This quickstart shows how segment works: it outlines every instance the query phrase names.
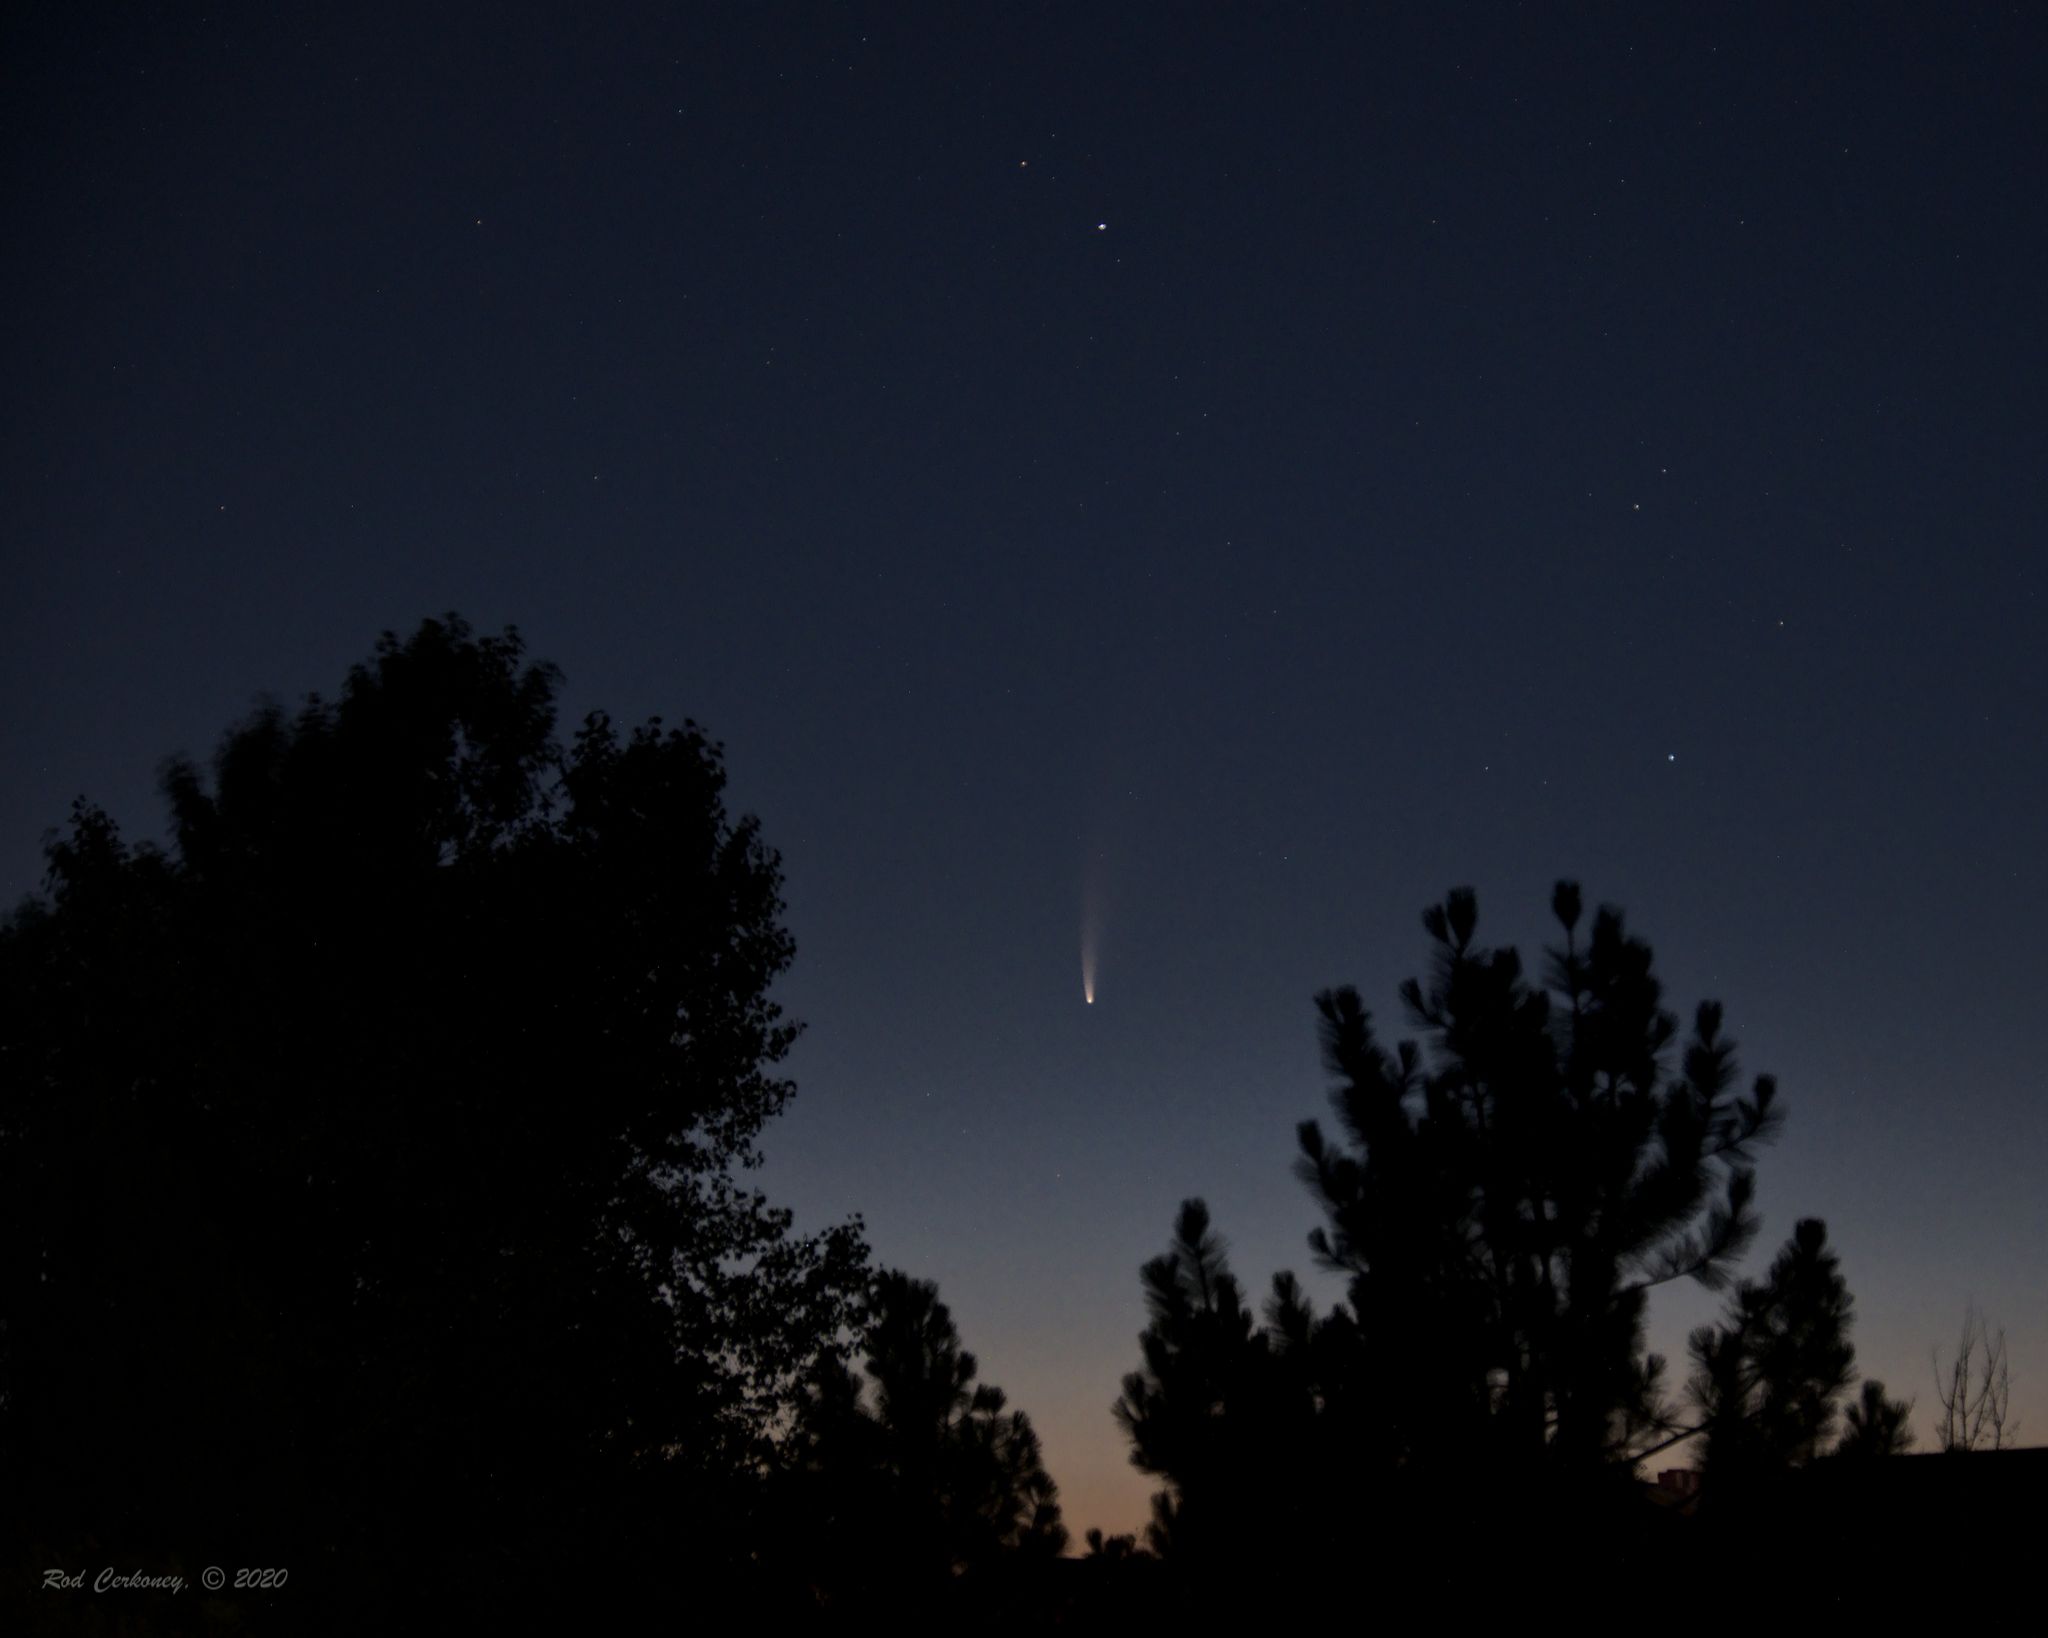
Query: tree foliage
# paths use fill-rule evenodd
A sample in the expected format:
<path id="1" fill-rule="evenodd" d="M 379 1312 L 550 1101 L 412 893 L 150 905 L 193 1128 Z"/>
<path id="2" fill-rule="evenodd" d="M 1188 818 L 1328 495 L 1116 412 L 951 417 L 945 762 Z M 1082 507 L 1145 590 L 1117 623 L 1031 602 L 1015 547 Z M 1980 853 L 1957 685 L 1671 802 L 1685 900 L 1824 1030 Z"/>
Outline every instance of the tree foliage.
<path id="1" fill-rule="evenodd" d="M 1137 1536 L 1132 1533 L 1107 1535 L 1099 1528 L 1091 1528 L 1086 1533 L 1087 1558 L 1108 1563 L 1120 1563 L 1141 1559 L 1149 1555 L 1139 1546 Z"/>
<path id="2" fill-rule="evenodd" d="M 1292 1542 L 1373 1539 L 1456 1580 L 1456 1564 L 1499 1505 L 1514 1508 L 1529 1567 L 1595 1543 L 1565 1539 L 1562 1518 L 1618 1517 L 1638 1458 L 1695 1432 L 1661 1389 L 1663 1362 L 1645 1348 L 1645 1304 L 1655 1288 L 1680 1279 L 1723 1290 L 1755 1234 L 1753 1156 L 1780 1124 L 1774 1081 L 1759 1075 L 1743 1092 L 1719 1005 L 1702 1002 L 1682 1040 L 1645 945 L 1607 908 L 1583 931 L 1579 889 L 1566 881 L 1551 899 L 1561 937 L 1536 985 L 1515 951 L 1478 945 L 1476 899 L 1460 889 L 1422 917 L 1433 948 L 1429 971 L 1400 990 L 1416 1038 L 1385 1047 L 1355 990 L 1329 990 L 1316 999 L 1338 1130 L 1302 1123 L 1298 1171 L 1325 1219 L 1308 1241 L 1320 1265 L 1345 1279 L 1345 1300 L 1319 1315 L 1291 1274 L 1277 1276 L 1262 1320 L 1251 1312 L 1199 1200 L 1183 1204 L 1169 1250 L 1142 1270 L 1149 1321 L 1116 1409 L 1138 1468 L 1162 1478 L 1151 1535 L 1161 1553 L 1199 1565 Z M 1727 1391 L 1713 1402 L 1719 1443 L 1749 1440 L 1763 1461 L 1800 1461 L 1823 1447 L 1849 1364 L 1846 1293 L 1818 1222 L 1802 1224 L 1763 1286 L 1738 1290 L 1739 1338 L 1726 1346 Z"/>
<path id="3" fill-rule="evenodd" d="M 1854 1379 L 1854 1350 L 1848 1338 L 1853 1303 L 1820 1220 L 1802 1219 L 1762 1282 L 1743 1282 L 1733 1295 L 1722 1324 L 1696 1329 L 1689 1342 L 1695 1370 L 1689 1387 L 1703 1433 L 1702 1466 L 1709 1484 L 1722 1484 L 1809 1463 L 1830 1449 L 1836 1430 L 1838 1400 Z"/>
<path id="4" fill-rule="evenodd" d="M 1779 1125 L 1774 1080 L 1760 1075 L 1742 1096 L 1719 1005 L 1702 1002 L 1672 1068 L 1678 1023 L 1665 1009 L 1649 946 L 1626 931 L 1620 912 L 1603 907 L 1582 938 L 1580 891 L 1567 881 L 1552 896 L 1563 943 L 1550 952 L 1545 986 L 1527 983 L 1518 953 L 1478 946 L 1475 896 L 1459 889 L 1422 918 L 1434 949 L 1429 977 L 1401 987 L 1408 1018 L 1425 1036 L 1385 1051 L 1355 991 L 1339 990 L 1317 998 L 1342 1145 L 1311 1121 L 1300 1127 L 1301 1172 L 1327 1217 L 1310 1242 L 1322 1264 L 1347 1276 L 1350 1306 L 1368 1340 L 1403 1338 L 1402 1347 L 1374 1346 L 1375 1397 L 1387 1407 L 1389 1455 L 1395 1462 L 1484 1460 L 1498 1466 L 1591 1468 L 1626 1456 L 1664 1422 L 1657 1393 L 1662 1364 L 1643 1347 L 1644 1304 L 1653 1287 L 1683 1278 L 1717 1289 L 1754 1236 L 1752 1153 Z"/>
<path id="5" fill-rule="evenodd" d="M 1067 1544 L 1054 1482 L 1043 1466 L 1039 1442 L 1026 1412 L 1010 1409 L 1002 1389 L 978 1381 L 978 1361 L 963 1348 L 949 1309 L 938 1298 L 936 1286 L 891 1269 L 875 1277 L 862 1328 L 866 1384 L 834 1353 L 817 1361 L 797 1411 L 790 1490 L 795 1537 L 814 1555 L 803 1571 L 822 1600 L 841 1609 L 925 1594 L 951 1577 L 989 1568 L 1007 1555 L 1056 1558 Z"/>
<path id="6" fill-rule="evenodd" d="M 1843 1434 L 1833 1454 L 1854 1461 L 1901 1454 L 1912 1447 L 1915 1439 L 1910 1427 L 1911 1402 L 1890 1399 L 1882 1381 L 1865 1380 L 1858 1398 L 1843 1410 Z"/>
<path id="7" fill-rule="evenodd" d="M 596 713 L 565 750 L 554 738 L 557 672 L 525 661 L 517 632 L 478 638 L 455 616 L 383 640 L 333 700 L 263 709 L 223 740 L 208 778 L 185 758 L 166 765 L 170 846 L 126 845 L 107 816 L 84 802 L 48 848 L 48 887 L 0 929 L 0 1316 L 5 1325 L 0 1432 L 15 1494 L 35 1494 L 38 1529 L 140 1545 L 158 1542 L 171 1522 L 217 1557 L 286 1534 L 332 1556 L 365 1555 L 431 1510 L 440 1560 L 497 1561 L 535 1538 L 620 1553 L 667 1511 L 694 1509 L 715 1537 L 734 1479 L 758 1469 L 807 1363 L 842 1330 L 865 1265 L 857 1221 L 809 1238 L 743 1178 L 793 1087 L 773 1072 L 797 1033 L 769 995 L 794 950 L 781 921 L 780 864 L 752 819 L 727 817 L 722 752 L 693 724 L 619 731 Z"/>

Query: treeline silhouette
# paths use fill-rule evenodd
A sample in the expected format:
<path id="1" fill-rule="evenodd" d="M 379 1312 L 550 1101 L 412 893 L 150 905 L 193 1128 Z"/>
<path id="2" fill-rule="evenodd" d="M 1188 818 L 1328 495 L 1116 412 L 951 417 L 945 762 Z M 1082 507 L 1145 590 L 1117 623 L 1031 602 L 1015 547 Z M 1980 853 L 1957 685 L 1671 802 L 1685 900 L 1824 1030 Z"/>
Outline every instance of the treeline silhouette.
<path id="1" fill-rule="evenodd" d="M 1743 1090 L 1718 1004 L 1701 1003 L 1682 1041 L 1645 945 L 1610 907 L 1586 921 L 1577 884 L 1559 882 L 1551 904 L 1560 935 L 1534 985 L 1517 953 L 1478 944 L 1476 898 L 1461 888 L 1424 913 L 1431 967 L 1400 990 L 1414 1038 L 1387 1048 L 1354 990 L 1317 997 L 1337 1132 L 1302 1123 L 1297 1171 L 1325 1219 L 1307 1241 L 1319 1267 L 1343 1277 L 1346 1298 L 1320 1314 L 1292 1273 L 1279 1273 L 1255 1314 L 1199 1198 L 1182 1204 L 1167 1251 L 1142 1269 L 1149 1321 L 1115 1410 L 1141 1469 L 1162 1479 L 1146 1538 L 1189 1608 L 1250 1622 L 1283 1597 L 1336 1615 L 1347 1602 L 1328 1582 L 1280 1592 L 1291 1566 L 1314 1578 L 1355 1571 L 1376 1614 L 1414 1620 L 1639 1615 L 1693 1631 L 1725 1623 L 1731 1606 L 1684 1598 L 1687 1588 L 1712 1588 L 1773 1619 L 1835 1620 L 1953 1612 L 1955 1590 L 1941 1563 L 2019 1564 L 2043 1521 L 2039 1463 L 1933 1469 L 1910 1459 L 1909 1407 L 1869 1380 L 1854 1399 L 1853 1301 L 1822 1221 L 1801 1219 L 1760 1280 L 1733 1275 L 1756 1233 L 1754 1157 L 1783 1121 L 1773 1079 L 1759 1075 Z M 1644 1338 L 1648 1295 L 1677 1280 L 1728 1293 L 1722 1318 L 1689 1336 L 1690 1372 L 1675 1388 Z M 1943 1404 L 1969 1397 L 1974 1348 L 1978 1445 L 1951 1431 L 1948 1450 L 1997 1449 L 2004 1418 L 2004 1343 L 1968 1319 Z M 1644 1482 L 1660 1457 L 1675 1469 Z"/>
<path id="2" fill-rule="evenodd" d="M 173 822 L 169 850 L 125 845 L 106 815 L 82 803 L 48 850 L 48 892 L 14 912 L 0 941 L 0 1044 L 7 1079 L 0 1156 L 0 1365 L 12 1592 L 30 1567 L 175 1562 L 195 1588 L 171 1613 L 199 1620 L 204 1566 L 289 1566 L 287 1591 L 232 1601 L 237 1618 L 345 1630 L 381 1612 L 438 1606 L 517 1612 L 627 1600 L 651 1616 L 769 1598 L 799 1582 L 759 1570 L 779 1428 L 820 1355 L 846 1349 L 871 1276 L 857 1221 L 806 1237 L 746 1179 L 760 1131 L 793 1093 L 774 1071 L 797 1033 L 768 995 L 794 948 L 781 923 L 779 862 L 751 820 L 727 818 L 721 752 L 692 725 L 621 732 L 594 714 L 565 749 L 554 738 L 557 672 L 525 661 L 517 633 L 479 638 L 453 616 L 383 642 L 334 699 L 263 711 L 225 737 L 208 778 L 181 759 L 162 774 Z"/>
<path id="3" fill-rule="evenodd" d="M 693 724 L 619 731 L 600 713 L 556 740 L 556 671 L 452 615 L 383 641 L 333 699 L 263 710 L 227 735 L 209 768 L 167 763 L 170 845 L 131 845 L 87 802 L 47 844 L 47 885 L 0 926 L 0 1612 L 10 1630 L 336 1632 L 390 1625 L 745 1619 L 831 1627 L 880 1619 L 986 1630 L 1198 1622 L 1270 1611 L 1450 1615 L 1523 1605 L 1612 1612 L 1739 1564 L 1754 1598 L 1839 1613 L 1842 1596 L 1760 1530 L 1788 1529 L 1787 1474 L 1862 1471 L 1906 1446 L 1906 1409 L 1872 1382 L 1852 1404 L 1851 1300 L 1821 1223 L 1803 1220 L 1761 1280 L 1733 1278 L 1755 1232 L 1753 1158 L 1781 1119 L 1767 1076 L 1743 1089 L 1713 1004 L 1680 1042 L 1645 945 L 1563 883 L 1544 984 L 1475 942 L 1476 902 L 1462 890 L 1426 914 L 1432 969 L 1402 992 L 1419 1040 L 1386 1048 L 1354 992 L 1318 998 L 1337 1127 L 1302 1126 L 1299 1170 L 1324 1218 L 1310 1245 L 1347 1294 L 1325 1313 L 1284 1273 L 1254 1315 L 1198 1199 L 1142 1275 L 1150 1320 L 1116 1409 L 1138 1466 L 1162 1481 L 1145 1541 L 1093 1532 L 1076 1558 L 1029 1419 L 980 1377 L 933 1285 L 873 1264 L 857 1219 L 806 1236 L 748 1180 L 762 1130 L 794 1093 L 777 1071 L 797 1032 L 769 995 L 791 958 L 777 854 L 725 806 L 722 752 Z M 1643 1341 L 1649 1292 L 1679 1279 L 1729 1290 L 1725 1319 L 1693 1336 L 1690 1379 L 1675 1391 Z M 47 1569 L 180 1573 L 187 1591 L 123 1606 L 41 1586 Z M 1675 1508 L 1637 1473 L 1683 1441 L 1701 1451 L 1699 1492 Z M 283 1589 L 206 1593 L 204 1566 L 288 1568 Z"/>

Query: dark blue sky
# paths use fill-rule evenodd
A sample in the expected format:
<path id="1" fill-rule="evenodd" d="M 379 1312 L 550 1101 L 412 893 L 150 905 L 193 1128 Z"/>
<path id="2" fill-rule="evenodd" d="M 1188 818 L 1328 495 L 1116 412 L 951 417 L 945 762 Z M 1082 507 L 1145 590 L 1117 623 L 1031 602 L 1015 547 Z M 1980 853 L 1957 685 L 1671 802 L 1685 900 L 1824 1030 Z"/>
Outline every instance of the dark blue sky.
<path id="1" fill-rule="evenodd" d="M 1510 8 L 1503 6 L 385 7 L 33 7 L 5 36 L 4 622 L 1 835 L 10 893 L 36 884 L 38 838 L 82 791 L 153 836 L 158 759 L 208 749 L 257 694 L 331 690 L 381 631 L 453 608 L 565 667 L 567 714 L 695 716 L 728 743 L 736 797 L 786 855 L 802 1096 L 770 1141 L 769 1182 L 811 1223 L 858 1208 L 882 1257 L 939 1280 L 986 1372 L 1036 1417 L 1074 1525 L 1135 1526 L 1146 1496 L 1107 1414 L 1143 1318 L 1136 1274 L 1185 1194 L 1207 1195 L 1250 1283 L 1307 1260 L 1311 1207 L 1289 1175 L 1294 1122 L 1324 1112 L 1310 995 L 1352 981 L 1384 1018 L 1425 951 L 1416 912 L 1454 883 L 1479 889 L 1484 935 L 1533 944 L 1555 876 L 1621 905 L 1659 951 L 1677 1008 L 1719 996 L 1750 1069 L 1779 1073 L 1792 1124 L 1760 1173 L 1770 1244 L 1801 1214 L 1826 1216 L 1860 1303 L 1863 1368 L 1932 1405 L 1928 1354 L 1973 1297 L 2011 1333 L 2016 1409 L 2048 1433 L 2048 1120 L 2041 1093 L 2048 606 L 2042 601 L 2045 14 L 2035 7 Z M 1087 893 L 1101 927 L 1098 1004 L 1082 1005 L 1079 943 Z M 1711 1300 L 1686 1296 L 1656 1316 L 1670 1351 Z"/>

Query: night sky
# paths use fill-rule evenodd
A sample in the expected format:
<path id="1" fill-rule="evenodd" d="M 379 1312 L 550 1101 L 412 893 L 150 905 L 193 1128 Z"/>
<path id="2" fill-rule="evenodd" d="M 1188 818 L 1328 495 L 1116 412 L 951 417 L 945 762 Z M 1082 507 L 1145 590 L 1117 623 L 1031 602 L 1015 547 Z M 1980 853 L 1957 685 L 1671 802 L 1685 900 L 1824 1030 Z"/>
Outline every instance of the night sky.
<path id="1" fill-rule="evenodd" d="M 452 608 L 565 668 L 564 715 L 694 717 L 729 747 L 733 799 L 783 852 L 798 959 L 780 997 L 807 1025 L 763 1180 L 810 1228 L 860 1210 L 879 1259 L 937 1280 L 985 1374 L 1034 1416 L 1072 1527 L 1136 1528 L 1148 1493 L 1108 1413 L 1144 1322 L 1138 1276 L 1184 1195 L 1205 1195 L 1249 1285 L 1309 1264 L 1310 1200 L 1290 1175 L 1296 1121 L 1326 1112 L 1310 997 L 1347 982 L 1399 1033 L 1395 985 L 1427 956 L 1417 913 L 1457 883 L 1478 889 L 1482 940 L 1540 944 L 1552 880 L 1573 875 L 1657 948 L 1675 1011 L 1720 997 L 1747 1070 L 1778 1074 L 1791 1124 L 1761 1162 L 1759 1271 L 1798 1215 L 1824 1216 L 1858 1300 L 1860 1366 L 1932 1410 L 1930 1357 L 1973 1299 L 2008 1331 L 2023 1443 L 2048 1438 L 2048 1116 L 2042 1099 L 2048 611 L 2042 563 L 2048 12 L 2037 6 L 1679 8 L 992 5 L 23 7 L 1 45 L 5 168 L 1 844 L 9 899 L 40 882 L 39 838 L 88 792 L 138 837 L 162 835 L 158 760 L 211 748 L 260 695 L 331 691 L 380 634 Z M 1687 1290 L 1655 1309 L 1654 1340 L 1673 1356 L 1718 1300 Z"/>

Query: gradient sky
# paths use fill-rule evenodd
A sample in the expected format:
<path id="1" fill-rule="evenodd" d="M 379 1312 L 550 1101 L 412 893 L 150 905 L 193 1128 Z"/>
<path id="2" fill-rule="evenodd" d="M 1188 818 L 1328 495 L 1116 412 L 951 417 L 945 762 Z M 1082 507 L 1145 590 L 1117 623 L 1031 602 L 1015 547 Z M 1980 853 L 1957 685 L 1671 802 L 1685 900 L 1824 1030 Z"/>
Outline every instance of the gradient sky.
<path id="1" fill-rule="evenodd" d="M 1325 1111 L 1310 996 L 1349 981 L 1396 1027 L 1395 984 L 1424 961 L 1421 907 L 1469 882 L 1490 942 L 1540 942 L 1551 881 L 1573 874 L 1655 944 L 1676 1011 L 1718 996 L 1749 1069 L 1779 1074 L 1790 1128 L 1761 1164 L 1762 1264 L 1798 1215 L 1825 1216 L 1859 1303 L 1859 1363 L 1930 1410 L 1930 1356 L 1973 1298 L 2008 1330 L 2023 1440 L 2048 1439 L 2048 1119 L 2042 1099 L 2048 648 L 2042 569 L 2046 11 L 2038 7 L 1003 6 L 954 7 L 47 5 L 15 9 L 0 47 L 7 429 L 0 443 L 0 856 L 9 897 L 38 883 L 40 835 L 87 791 L 139 836 L 161 835 L 158 759 L 210 749 L 259 694 L 332 690 L 382 631 L 452 608 L 566 668 L 565 714 L 695 716 L 728 744 L 735 797 L 786 856 L 800 1098 L 769 1138 L 768 1184 L 811 1226 L 859 1209 L 880 1258 L 938 1280 L 986 1374 L 1035 1416 L 1073 1527 L 1136 1528 L 1148 1495 L 1108 1415 L 1144 1320 L 1137 1276 L 1185 1195 L 1206 1195 L 1249 1285 L 1308 1262 L 1312 1207 L 1289 1173 L 1296 1121 Z M 1686 1293 L 1656 1309 L 1656 1340 L 1673 1355 L 1714 1300 Z M 1080 940 L 1098 927 L 1097 1004 L 1083 1005 Z"/>

